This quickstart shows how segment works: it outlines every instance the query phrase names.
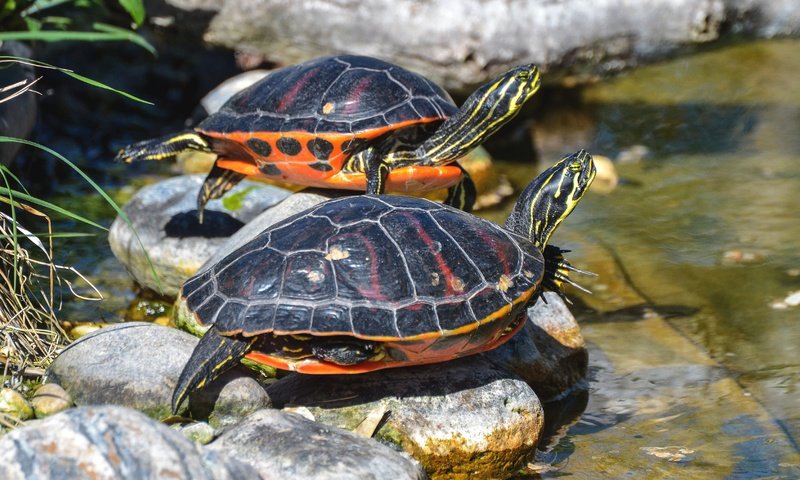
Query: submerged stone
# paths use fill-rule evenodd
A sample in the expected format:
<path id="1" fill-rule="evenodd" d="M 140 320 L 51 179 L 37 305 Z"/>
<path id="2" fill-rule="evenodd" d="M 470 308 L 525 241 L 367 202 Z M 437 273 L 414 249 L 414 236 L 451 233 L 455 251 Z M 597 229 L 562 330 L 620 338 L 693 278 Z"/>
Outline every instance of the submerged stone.
<path id="1" fill-rule="evenodd" d="M 488 362 L 479 355 L 439 364 L 383 370 L 359 375 L 316 376 L 295 374 L 286 377 L 269 387 L 270 396 L 277 406 L 291 405 L 307 407 L 319 422 L 353 431 L 376 411 L 383 409 L 387 412 L 374 435 L 377 439 L 397 445 L 421 462 L 428 474 L 434 477 L 473 476 L 477 478 L 495 478 L 509 476 L 533 457 L 543 424 L 543 414 L 541 404 L 532 389 L 518 377 Z"/>

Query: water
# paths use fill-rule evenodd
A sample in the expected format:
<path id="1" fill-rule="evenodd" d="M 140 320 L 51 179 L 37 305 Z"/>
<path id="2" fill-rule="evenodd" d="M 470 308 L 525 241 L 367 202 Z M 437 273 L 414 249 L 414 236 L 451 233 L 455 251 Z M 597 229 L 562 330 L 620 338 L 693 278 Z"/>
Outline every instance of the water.
<path id="1" fill-rule="evenodd" d="M 694 432 L 676 443 L 696 452 L 679 461 L 659 460 L 658 467 L 638 463 L 643 451 L 628 452 L 622 464 L 583 464 L 589 451 L 601 455 L 597 447 L 574 448 L 571 465 L 561 466 L 559 474 L 603 473 L 617 475 L 649 472 L 650 476 L 701 474 L 737 478 L 798 475 L 797 443 L 800 438 L 800 327 L 800 307 L 781 308 L 780 301 L 800 289 L 800 88 L 800 42 L 786 40 L 733 46 L 639 69 L 623 77 L 584 90 L 580 112 L 571 112 L 578 133 L 556 135 L 566 143 L 543 153 L 550 160 L 581 146 L 612 158 L 635 144 L 647 147 L 650 156 L 637 163 L 616 165 L 622 182 L 612 193 L 589 195 L 566 222 L 554 239 L 574 249 L 572 262 L 601 272 L 593 298 L 584 299 L 593 308 L 610 314 L 582 316 L 586 339 L 595 346 L 590 362 L 597 370 L 592 386 L 595 399 L 608 399 L 608 404 L 593 406 L 591 397 L 583 420 L 571 430 L 565 442 L 604 441 L 610 451 L 643 443 L 642 448 L 661 447 L 676 439 L 672 427 Z M 656 335 L 640 324 L 613 321 L 622 307 L 645 303 L 672 315 Z M 651 389 L 662 406 L 643 408 L 639 392 L 624 380 L 627 374 L 649 379 L 638 387 Z M 672 337 L 689 341 L 660 357 L 652 352 Z M 628 400 L 639 405 L 609 420 L 609 405 Z M 514 179 L 532 175 L 527 166 L 505 166 Z M 603 435 L 585 423 L 593 418 L 601 420 Z M 698 386 L 683 385 L 692 372 L 699 373 Z M 621 435 L 632 424 L 640 428 L 639 437 Z M 678 415 L 655 428 L 648 421 Z M 616 357 L 603 371 L 603 355 Z M 676 403 L 667 400 L 677 393 L 685 396 Z M 717 454 L 708 453 L 708 444 L 717 444 Z"/>
<path id="2" fill-rule="evenodd" d="M 597 280 L 585 280 L 595 294 L 577 298 L 575 308 L 591 350 L 590 391 L 582 417 L 542 453 L 537 469 L 545 476 L 571 475 L 580 478 L 739 478 L 800 476 L 797 442 L 800 437 L 800 307 L 778 308 L 780 301 L 800 289 L 800 52 L 800 41 L 786 40 L 725 47 L 638 69 L 624 76 L 583 90 L 579 106 L 541 113 L 536 121 L 536 137 L 546 164 L 580 147 L 613 158 L 633 146 L 644 145 L 651 153 L 640 162 L 616 164 L 621 184 L 609 194 L 590 193 L 557 233 L 553 242 L 572 249 L 572 263 L 601 273 Z M 70 305 L 69 317 L 112 321 L 134 295 L 100 237 L 94 242 L 84 239 L 71 242 L 77 266 L 94 277 L 110 302 Z M 498 165 L 520 187 L 536 174 L 531 164 L 517 162 Z M 509 204 L 484 215 L 502 222 Z"/>

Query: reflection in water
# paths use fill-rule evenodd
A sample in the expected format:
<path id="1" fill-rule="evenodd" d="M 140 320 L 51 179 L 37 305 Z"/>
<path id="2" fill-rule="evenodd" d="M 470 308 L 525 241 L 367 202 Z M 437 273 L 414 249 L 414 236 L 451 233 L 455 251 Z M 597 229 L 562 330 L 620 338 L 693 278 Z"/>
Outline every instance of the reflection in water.
<path id="1" fill-rule="evenodd" d="M 591 302 L 592 310 L 580 314 L 588 341 L 602 330 L 605 351 L 613 350 L 627 362 L 651 352 L 631 350 L 630 337 L 614 335 L 623 328 L 634 327 L 649 315 L 639 315 L 641 299 L 661 317 L 670 317 L 670 305 L 680 307 L 668 322 L 723 367 L 707 379 L 709 393 L 724 383 L 718 375 L 734 378 L 767 411 L 796 451 L 800 432 L 800 327 L 800 307 L 774 308 L 774 304 L 800 289 L 800 84 L 800 41 L 786 40 L 731 47 L 641 69 L 584 91 L 585 108 L 568 112 L 548 112 L 538 124 L 536 134 L 545 159 L 582 147 L 613 158 L 632 145 L 644 145 L 651 155 L 637 163 L 616 165 L 622 182 L 610 195 L 590 195 L 565 223 L 553 242 L 574 249 L 569 258 L 573 264 L 598 271 L 602 274 Z M 733 416 L 710 394 L 707 405 L 688 406 L 689 399 L 675 399 L 672 413 L 682 418 L 695 415 L 724 422 L 722 435 L 743 437 L 726 453 L 741 459 L 716 472 L 734 476 L 755 472 L 781 474 L 777 450 L 771 447 L 754 414 Z M 630 391 L 614 391 L 614 386 L 594 382 L 587 412 L 588 420 L 609 410 L 597 407 L 595 399 L 608 398 L 608 406 L 624 404 L 636 390 L 665 385 L 694 371 L 675 366 L 659 371 L 634 370 L 655 383 L 633 383 Z M 637 291 L 623 300 L 607 272 L 625 273 L 619 280 Z M 506 166 L 510 177 L 524 183 L 531 167 Z M 575 125 L 579 133 L 562 134 L 563 118 L 581 118 Z M 647 428 L 645 437 L 661 446 L 670 436 Z M 613 249 L 604 267 L 598 256 L 597 245 Z M 591 434 L 580 422 L 569 435 Z M 642 422 L 640 414 L 623 423 Z M 678 393 L 673 389 L 662 389 L 662 395 Z M 589 364 L 597 367 L 596 351 Z M 703 434 L 684 442 L 697 442 Z"/>

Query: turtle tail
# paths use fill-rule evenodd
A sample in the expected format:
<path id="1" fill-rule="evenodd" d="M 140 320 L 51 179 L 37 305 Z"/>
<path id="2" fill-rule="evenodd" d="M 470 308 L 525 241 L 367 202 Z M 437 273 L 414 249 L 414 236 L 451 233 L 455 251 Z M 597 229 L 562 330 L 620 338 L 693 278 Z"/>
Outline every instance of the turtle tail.
<path id="1" fill-rule="evenodd" d="M 545 263 L 545 270 L 542 282 L 543 289 L 556 292 L 563 300 L 568 301 L 563 292 L 563 285 L 568 284 L 581 291 L 590 294 L 591 292 L 586 288 L 572 280 L 569 275 L 572 272 L 590 276 L 596 276 L 595 273 L 579 269 L 573 266 L 564 258 L 563 254 L 569 252 L 553 245 L 546 245 L 543 252 Z"/>
<path id="2" fill-rule="evenodd" d="M 239 336 L 229 337 L 220 335 L 215 328 L 211 327 L 203 336 L 193 351 L 178 380 L 172 399 L 172 411 L 175 415 L 183 402 L 193 391 L 203 388 L 209 383 L 237 364 L 251 347 L 256 337 L 248 338 Z"/>
<path id="3" fill-rule="evenodd" d="M 174 134 L 154 139 L 138 142 L 127 146 L 120 150 L 115 158 L 115 161 L 129 163 L 145 160 L 153 160 L 158 161 L 171 158 L 184 151 L 189 150 L 193 150 L 210 151 L 209 143 L 199 134 L 193 131 L 186 131 L 178 134 Z"/>

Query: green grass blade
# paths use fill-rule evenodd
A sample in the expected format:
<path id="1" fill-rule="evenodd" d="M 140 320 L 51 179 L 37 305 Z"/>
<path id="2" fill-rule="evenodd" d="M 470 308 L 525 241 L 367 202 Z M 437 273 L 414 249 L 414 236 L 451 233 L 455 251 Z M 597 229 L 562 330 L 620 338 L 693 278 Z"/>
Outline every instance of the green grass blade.
<path id="1" fill-rule="evenodd" d="M 137 45 L 145 49 L 154 55 L 157 55 L 155 48 L 142 37 L 134 32 L 109 26 L 104 26 L 104 24 L 93 24 L 99 31 L 22 31 L 0 32 L 0 41 L 9 41 L 13 40 L 24 41 L 32 41 L 36 40 L 48 42 L 71 41 L 128 41 Z"/>
<path id="2" fill-rule="evenodd" d="M 17 200 L 24 201 L 52 211 L 62 215 L 66 217 L 108 232 L 108 229 L 95 222 L 54 204 L 19 191 L 14 190 L 7 187 L 0 186 L 0 195 L 7 195 L 10 201 L 6 202 L 4 197 L 0 197 L 0 200 L 19 208 Z"/>
<path id="3" fill-rule="evenodd" d="M 15 62 L 31 65 L 36 67 L 57 70 L 75 79 L 95 87 L 111 91 L 118 94 L 135 101 L 149 105 L 154 105 L 153 103 L 135 96 L 126 92 L 114 88 L 96 80 L 84 76 L 77 73 L 72 70 L 59 67 L 39 61 L 11 56 L 0 56 L 0 63 Z"/>
<path id="4" fill-rule="evenodd" d="M 120 6 L 127 11 L 136 25 L 139 26 L 143 23 L 145 15 L 145 9 L 142 0 L 119 0 Z"/>
<path id="5" fill-rule="evenodd" d="M 19 143 L 30 146 L 44 151 L 57 158 L 74 170 L 78 174 L 97 191 L 100 196 L 110 205 L 121 219 L 126 223 L 133 233 L 139 245 L 145 253 L 146 261 L 156 283 L 159 293 L 163 294 L 163 290 L 160 283 L 160 279 L 142 242 L 135 228 L 127 215 L 106 192 L 87 175 L 76 165 L 65 157 L 57 152 L 45 146 L 35 142 L 23 139 L 4 136 L 0 136 L 0 143 Z"/>

